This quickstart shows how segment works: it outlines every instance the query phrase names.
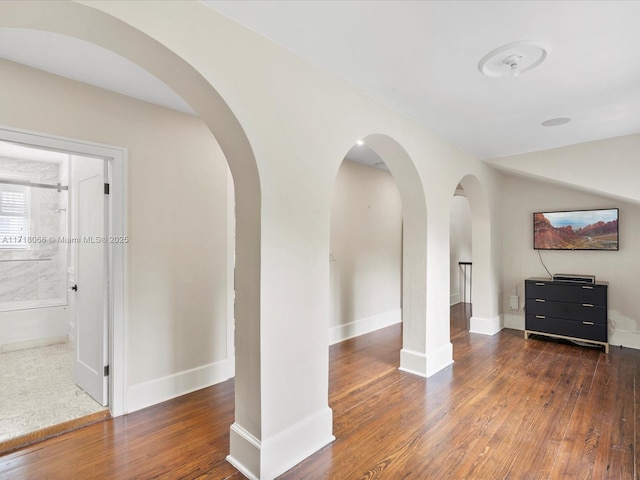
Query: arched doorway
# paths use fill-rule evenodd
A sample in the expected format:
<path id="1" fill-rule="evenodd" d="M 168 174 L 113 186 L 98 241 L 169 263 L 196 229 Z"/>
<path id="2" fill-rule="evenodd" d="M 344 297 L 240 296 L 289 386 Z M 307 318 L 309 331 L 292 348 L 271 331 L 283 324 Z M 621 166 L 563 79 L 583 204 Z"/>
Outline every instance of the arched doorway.
<path id="1" fill-rule="evenodd" d="M 458 184 L 451 203 L 450 218 L 450 299 L 451 317 L 450 334 L 452 339 L 461 332 L 469 331 L 469 321 L 472 309 L 472 284 L 471 280 L 473 265 L 472 258 L 472 239 L 470 206 L 462 186 Z"/>
<path id="2" fill-rule="evenodd" d="M 460 180 L 459 184 L 468 202 L 470 212 L 472 264 L 470 278 L 469 277 L 470 302 L 473 306 L 473 313 L 471 317 L 469 330 L 472 332 L 493 335 L 501 329 L 500 319 L 497 313 L 496 300 L 494 292 L 495 280 L 492 270 L 494 248 L 492 243 L 490 210 L 486 194 L 478 178 L 473 175 L 467 175 Z"/>
<path id="3" fill-rule="evenodd" d="M 402 274 L 401 287 L 402 291 L 401 302 L 403 327 L 402 332 L 402 349 L 400 353 L 400 370 L 426 377 L 431 373 L 427 360 L 426 299 L 427 212 L 425 195 L 418 171 L 406 150 L 395 139 L 383 134 L 371 134 L 361 139 L 362 145 L 374 152 L 388 168 L 398 188 L 402 206 Z"/>
<path id="4" fill-rule="evenodd" d="M 355 145 L 346 155 L 339 169 L 334 187 L 331 214 L 330 273 L 330 345 L 335 343 L 401 322 L 402 223 L 402 204 L 397 186 L 383 160 L 366 145 Z"/>
<path id="5" fill-rule="evenodd" d="M 5 2 L 0 7 L 0 28 L 22 28 L 49 31 L 85 40 L 112 51 L 137 64 L 161 80 L 189 104 L 215 136 L 227 160 L 232 174 L 235 191 L 236 242 L 235 255 L 235 290 L 236 400 L 235 419 L 237 424 L 254 437 L 260 438 L 261 419 L 260 398 L 260 249 L 261 218 L 260 213 L 261 195 L 259 175 L 252 149 L 241 125 L 222 97 L 197 71 L 180 57 L 150 37 L 109 15 L 78 3 L 66 2 Z M 127 413 L 126 395 L 127 355 L 125 348 L 120 348 L 120 354 L 114 357 L 111 369 L 114 415 Z M 114 341 L 122 347 L 126 340 L 126 311 L 114 312 Z"/>

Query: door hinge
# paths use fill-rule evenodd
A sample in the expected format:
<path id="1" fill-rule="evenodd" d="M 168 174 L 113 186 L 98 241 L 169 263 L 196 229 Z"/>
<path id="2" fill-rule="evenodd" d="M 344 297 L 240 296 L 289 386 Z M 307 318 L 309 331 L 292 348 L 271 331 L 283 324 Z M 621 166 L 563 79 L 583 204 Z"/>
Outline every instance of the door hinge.
<path id="1" fill-rule="evenodd" d="M 107 365 L 105 366 L 104 367 L 104 377 L 109 376 L 109 366 Z"/>
<path id="2" fill-rule="evenodd" d="M 105 195 L 109 195 L 110 191 L 110 185 L 109 183 L 105 183 L 104 186 L 104 193 Z"/>

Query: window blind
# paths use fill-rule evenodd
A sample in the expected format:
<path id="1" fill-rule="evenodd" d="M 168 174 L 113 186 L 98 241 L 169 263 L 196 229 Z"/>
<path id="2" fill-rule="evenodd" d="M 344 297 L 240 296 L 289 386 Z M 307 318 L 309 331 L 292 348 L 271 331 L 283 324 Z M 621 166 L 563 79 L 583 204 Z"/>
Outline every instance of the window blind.
<path id="1" fill-rule="evenodd" d="M 29 231 L 28 187 L 12 185 L 0 185 L 0 248 L 25 249 L 28 247 L 27 239 Z"/>

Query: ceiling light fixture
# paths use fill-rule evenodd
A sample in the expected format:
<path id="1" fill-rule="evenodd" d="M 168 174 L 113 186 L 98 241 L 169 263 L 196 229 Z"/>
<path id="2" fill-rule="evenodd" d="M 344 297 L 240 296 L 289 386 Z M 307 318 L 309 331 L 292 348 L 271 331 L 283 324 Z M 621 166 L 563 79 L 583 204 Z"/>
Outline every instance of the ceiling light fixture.
<path id="1" fill-rule="evenodd" d="M 508 66 L 509 66 L 510 72 L 514 77 L 519 76 L 520 72 L 520 63 L 524 56 L 517 54 L 513 54 L 506 57 L 502 62 Z"/>
<path id="2" fill-rule="evenodd" d="M 547 53 L 546 49 L 536 42 L 526 41 L 521 41 L 508 44 L 498 48 L 485 55 L 479 63 L 478 67 L 481 72 L 487 76 L 495 78 L 509 76 L 518 76 L 523 73 L 530 71 L 538 66 L 546 59 Z"/>
<path id="3" fill-rule="evenodd" d="M 547 127 L 551 127 L 563 125 L 570 122 L 571 120 L 570 118 L 566 117 L 558 117 L 556 118 L 552 118 L 541 122 L 541 125 Z"/>

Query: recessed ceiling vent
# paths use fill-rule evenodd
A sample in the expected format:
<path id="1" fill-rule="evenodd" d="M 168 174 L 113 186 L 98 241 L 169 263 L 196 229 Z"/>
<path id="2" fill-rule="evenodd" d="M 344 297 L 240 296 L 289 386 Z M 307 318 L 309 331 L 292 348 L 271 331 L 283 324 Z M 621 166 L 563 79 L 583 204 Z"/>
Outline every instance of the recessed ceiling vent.
<path id="1" fill-rule="evenodd" d="M 529 41 L 520 41 L 505 45 L 494 50 L 481 59 L 478 66 L 479 70 L 484 74 L 490 77 L 518 76 L 531 70 L 537 67 L 546 59 L 547 53 L 545 49 L 538 43 Z"/>

